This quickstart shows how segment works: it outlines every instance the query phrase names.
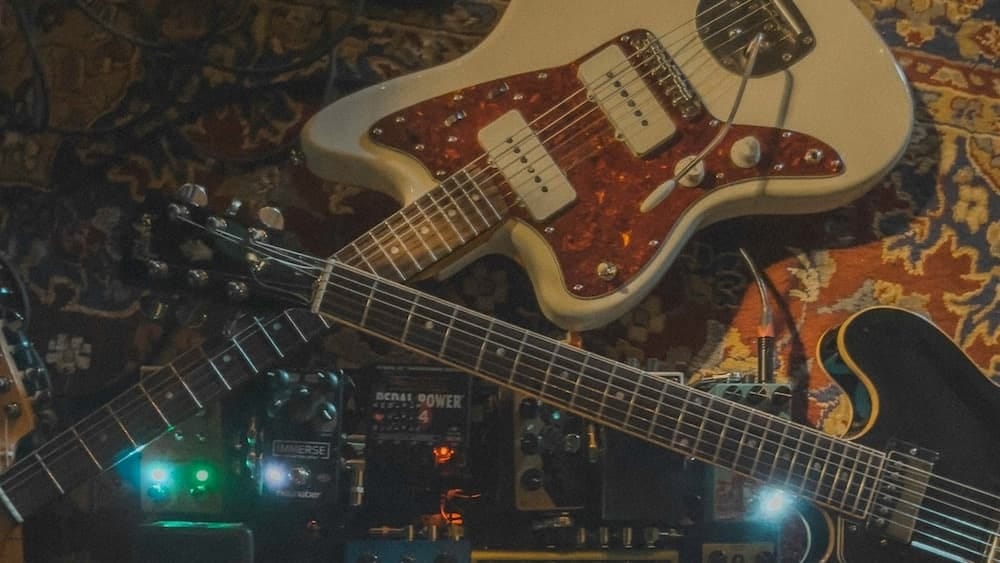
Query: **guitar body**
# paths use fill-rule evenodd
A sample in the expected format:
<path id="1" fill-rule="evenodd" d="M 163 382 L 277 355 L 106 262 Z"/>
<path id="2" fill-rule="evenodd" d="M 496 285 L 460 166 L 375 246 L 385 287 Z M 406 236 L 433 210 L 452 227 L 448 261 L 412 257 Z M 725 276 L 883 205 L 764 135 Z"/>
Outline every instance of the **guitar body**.
<path id="1" fill-rule="evenodd" d="M 678 185 L 646 213 L 639 209 L 650 193 L 676 177 L 682 160 L 707 149 L 733 109 L 742 74 L 719 62 L 735 50 L 708 49 L 703 42 L 722 32 L 699 34 L 706 24 L 695 22 L 696 10 L 718 5 L 704 0 L 638 0 L 624 4 L 590 0 L 512 1 L 494 31 L 470 53 L 444 65 L 397 78 L 343 98 L 317 113 L 304 128 L 301 138 L 310 168 L 322 178 L 375 188 L 408 205 L 472 163 L 474 174 L 482 172 L 489 146 L 479 135 L 509 112 L 519 112 L 565 175 L 572 200 L 550 213 L 535 213 L 510 198 L 511 179 L 491 172 L 488 179 L 505 189 L 509 206 L 498 225 L 458 249 L 437 275 L 444 277 L 485 253 L 504 253 L 519 261 L 529 274 L 543 311 L 562 327 L 580 330 L 601 326 L 632 308 L 646 295 L 697 228 L 730 217 L 752 214 L 810 213 L 841 206 L 863 194 L 899 159 L 908 139 L 912 120 L 912 103 L 907 86 L 887 47 L 850 0 L 785 0 L 774 4 L 794 6 L 798 23 L 808 31 L 807 48 L 787 63 L 750 77 L 730 131 L 704 158 L 705 174 L 694 187 Z M 601 97 L 584 91 L 587 66 L 618 46 L 626 56 L 645 53 L 634 42 L 647 33 L 658 41 L 680 80 L 696 99 L 700 112 L 673 105 L 654 80 L 646 83 L 666 111 L 661 137 L 637 150 L 623 123 L 610 123 L 615 106 L 594 108 L 583 120 L 567 109 Z M 733 155 L 748 136 L 760 141 L 760 159 L 738 165 Z"/>
<path id="2" fill-rule="evenodd" d="M 949 500 L 949 513 L 969 522 L 975 522 L 974 512 L 962 517 L 964 509 L 1000 515 L 1000 506 L 994 497 L 961 494 L 957 481 L 997 495 L 1000 487 L 1000 391 L 986 379 L 972 361 L 940 330 L 918 315 L 901 309 L 878 307 L 861 312 L 827 335 L 819 353 L 836 348 L 845 365 L 856 374 L 871 398 L 871 417 L 862 423 L 853 436 L 869 446 L 887 451 L 895 449 L 888 446 L 892 440 L 903 441 L 895 448 L 904 449 L 912 445 L 941 455 L 933 465 L 934 473 L 954 481 L 934 479 L 930 485 L 960 494 Z M 878 535 L 865 532 L 866 522 L 855 522 L 840 518 L 837 523 L 836 558 L 851 563 L 942 561 L 928 552 L 891 541 L 883 546 Z M 954 531 L 957 521 L 949 520 L 952 530 L 919 523 L 911 540 L 943 549 L 947 547 L 970 560 L 995 561 L 1000 555 L 995 528 L 977 532 L 984 540 L 958 536 Z M 933 510 L 944 511 L 941 505 L 933 506 L 925 502 L 921 514 L 934 521 Z M 996 526 L 992 524 L 980 524 L 984 528 Z"/>

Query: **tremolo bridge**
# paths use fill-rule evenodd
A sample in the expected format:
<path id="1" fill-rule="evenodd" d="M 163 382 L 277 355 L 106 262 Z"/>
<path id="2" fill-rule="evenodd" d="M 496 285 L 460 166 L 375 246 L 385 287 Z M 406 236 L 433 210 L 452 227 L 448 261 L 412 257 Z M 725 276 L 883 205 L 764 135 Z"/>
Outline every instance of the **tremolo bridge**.
<path id="1" fill-rule="evenodd" d="M 750 76 L 760 77 L 785 69 L 807 55 L 815 47 L 815 38 L 806 21 L 791 0 L 700 0 L 696 19 L 698 32 L 707 49 L 722 66 L 737 74 L 743 74 L 748 61 L 746 49 L 733 49 L 733 44 L 745 44 L 757 33 L 764 34 L 764 43 Z"/>

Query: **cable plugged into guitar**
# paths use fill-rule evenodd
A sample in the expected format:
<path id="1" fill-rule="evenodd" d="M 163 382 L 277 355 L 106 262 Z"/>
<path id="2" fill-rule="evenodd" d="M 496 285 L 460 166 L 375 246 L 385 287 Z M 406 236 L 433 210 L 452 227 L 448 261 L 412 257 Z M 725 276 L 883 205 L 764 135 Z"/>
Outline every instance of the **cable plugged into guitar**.
<path id="1" fill-rule="evenodd" d="M 721 143 L 731 128 L 740 105 L 749 79 L 753 72 L 759 52 L 764 44 L 764 34 L 759 32 L 748 46 L 748 63 L 745 68 L 730 112 L 727 119 L 711 142 L 694 157 L 687 157 L 679 162 L 672 178 L 661 184 L 651 192 L 641 204 L 639 209 L 643 213 L 647 213 L 657 207 L 679 184 L 691 187 L 700 184 L 706 174 L 703 162 L 706 156 Z M 750 168 L 757 165 L 761 157 L 760 141 L 753 137 L 746 137 L 734 143 L 731 153 L 731 157 L 735 165 L 742 168 Z"/>

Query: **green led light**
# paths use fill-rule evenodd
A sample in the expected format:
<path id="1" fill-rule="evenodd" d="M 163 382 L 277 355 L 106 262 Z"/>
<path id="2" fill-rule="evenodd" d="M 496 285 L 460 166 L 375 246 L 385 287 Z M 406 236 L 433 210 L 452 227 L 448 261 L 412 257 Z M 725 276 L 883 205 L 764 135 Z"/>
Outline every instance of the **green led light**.
<path id="1" fill-rule="evenodd" d="M 204 469 L 199 469 L 195 474 L 195 479 L 200 482 L 204 483 L 209 480 L 210 475 L 208 470 Z"/>

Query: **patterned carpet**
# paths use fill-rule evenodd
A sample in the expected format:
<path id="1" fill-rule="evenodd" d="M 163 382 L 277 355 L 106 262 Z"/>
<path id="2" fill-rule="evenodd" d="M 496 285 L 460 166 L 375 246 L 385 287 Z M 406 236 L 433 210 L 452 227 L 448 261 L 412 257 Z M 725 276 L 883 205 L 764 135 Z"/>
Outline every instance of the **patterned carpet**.
<path id="1" fill-rule="evenodd" d="M 247 208 L 275 203 L 284 210 L 289 233 L 311 252 L 329 254 L 396 209 L 392 200 L 364 188 L 318 181 L 300 164 L 294 146 L 299 128 L 327 100 L 392 77 L 445 62 L 474 47 L 504 13 L 504 0 L 435 0 L 418 4 L 399 0 L 309 0 L 283 2 L 264 0 L 11 0 L 0 4 L 0 250 L 25 282 L 32 309 L 28 334 L 52 372 L 56 409 L 62 422 L 73 421 L 135 376 L 138 366 L 156 363 L 222 329 L 238 308 L 207 295 L 154 288 L 123 269 L 142 231 L 141 213 L 185 181 L 207 185 L 212 206 L 222 209 L 235 197 Z M 832 432 L 842 430 L 845 395 L 819 366 L 814 346 L 822 334 L 859 310 L 877 304 L 894 305 L 926 314 L 967 353 L 988 377 L 1000 385 L 1000 2 L 995 0 L 854 0 L 890 46 L 912 85 L 916 108 L 913 136 L 900 164 L 866 196 L 848 206 L 823 214 L 794 217 L 745 217 L 698 232 L 651 296 L 608 327 L 583 334 L 584 347 L 616 359 L 657 360 L 666 367 L 683 367 L 699 374 L 725 370 L 753 370 L 759 299 L 737 251 L 741 243 L 764 270 L 776 302 L 778 377 L 809 383 L 809 418 Z M 492 257 L 479 261 L 446 282 L 423 284 L 426 290 L 550 335 L 562 333 L 540 315 L 524 273 L 509 260 Z M 345 329 L 336 329 L 323 343 L 341 366 L 413 360 L 409 354 Z M 69 522 L 81 511 L 108 513 L 131 495 L 104 482 L 105 499 L 82 495 L 60 510 Z M 87 526 L 68 533 L 63 552 L 86 544 Z"/>

